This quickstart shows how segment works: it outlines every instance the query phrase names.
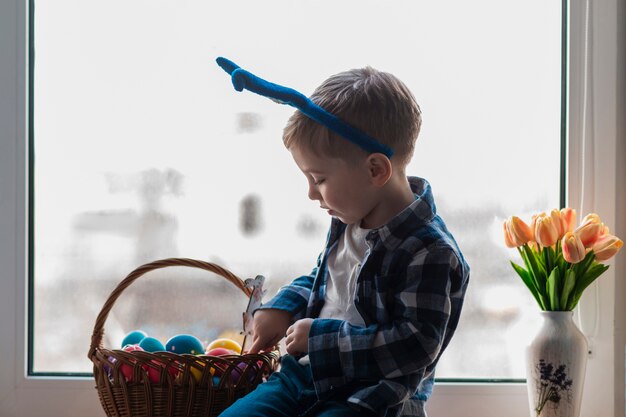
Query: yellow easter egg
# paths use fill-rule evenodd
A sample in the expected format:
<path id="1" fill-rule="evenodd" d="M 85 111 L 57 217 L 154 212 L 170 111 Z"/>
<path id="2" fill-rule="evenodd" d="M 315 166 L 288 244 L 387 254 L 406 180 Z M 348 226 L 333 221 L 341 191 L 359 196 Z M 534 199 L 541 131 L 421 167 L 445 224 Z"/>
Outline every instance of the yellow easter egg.
<path id="1" fill-rule="evenodd" d="M 198 369 L 195 367 L 191 367 L 190 371 L 193 377 L 196 382 L 200 382 L 200 381 L 202 377 L 203 370 Z M 206 367 L 204 363 L 197 361 L 199 362 L 195 362 L 202 368 Z M 211 368 L 209 371 L 212 376 L 214 372 Z"/>
<path id="2" fill-rule="evenodd" d="M 238 354 L 241 354 L 242 348 L 240 344 L 233 340 L 228 338 L 220 338 L 211 342 L 207 347 L 206 351 L 210 351 L 211 349 L 218 348 L 222 348 L 227 349 L 233 351 Z"/>
<path id="3" fill-rule="evenodd" d="M 233 329 L 226 329 L 221 332 L 216 338 L 227 338 L 232 340 L 235 341 L 241 345 L 243 345 L 244 338 L 244 334 L 241 330 Z"/>

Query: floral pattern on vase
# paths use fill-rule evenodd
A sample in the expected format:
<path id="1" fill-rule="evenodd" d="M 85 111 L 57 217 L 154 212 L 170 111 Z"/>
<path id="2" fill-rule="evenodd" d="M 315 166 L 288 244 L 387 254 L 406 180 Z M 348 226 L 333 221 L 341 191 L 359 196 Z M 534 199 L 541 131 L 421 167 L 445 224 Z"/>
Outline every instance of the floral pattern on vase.
<path id="1" fill-rule="evenodd" d="M 539 374 L 539 380 L 534 382 L 537 390 L 537 403 L 535 407 L 536 416 L 540 416 L 543 410 L 549 402 L 554 403 L 556 408 L 560 403 L 561 399 L 565 397 L 564 401 L 571 401 L 571 393 L 572 379 L 568 379 L 566 365 L 562 364 L 556 367 L 551 363 L 546 363 L 543 359 L 539 359 L 539 363 L 536 367 Z"/>

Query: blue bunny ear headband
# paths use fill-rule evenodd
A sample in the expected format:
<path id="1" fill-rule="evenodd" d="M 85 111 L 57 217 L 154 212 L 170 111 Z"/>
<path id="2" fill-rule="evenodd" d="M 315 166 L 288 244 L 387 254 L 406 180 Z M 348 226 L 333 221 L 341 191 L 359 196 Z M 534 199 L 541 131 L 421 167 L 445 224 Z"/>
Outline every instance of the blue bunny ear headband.
<path id="1" fill-rule="evenodd" d="M 370 153 L 382 153 L 390 159 L 394 151 L 389 147 L 343 121 L 334 114 L 330 113 L 296 90 L 266 81 L 245 70 L 226 58 L 218 57 L 215 62 L 231 76 L 233 85 L 236 91 L 248 90 L 255 93 L 269 98 L 276 102 L 289 105 L 296 108 L 310 118 Z"/>

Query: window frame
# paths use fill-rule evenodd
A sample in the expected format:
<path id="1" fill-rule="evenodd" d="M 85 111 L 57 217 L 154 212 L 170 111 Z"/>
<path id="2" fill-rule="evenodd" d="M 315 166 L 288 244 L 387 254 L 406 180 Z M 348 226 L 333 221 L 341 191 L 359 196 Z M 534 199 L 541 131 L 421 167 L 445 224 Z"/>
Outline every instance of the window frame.
<path id="1" fill-rule="evenodd" d="M 0 358 L 0 414 L 8 416 L 36 415 L 63 416 L 103 415 L 91 377 L 28 377 L 28 235 L 29 180 L 28 171 L 30 126 L 28 93 L 30 88 L 29 66 L 33 59 L 29 55 L 29 1 L 7 0 L 0 3 L 0 57 L 0 151 L 0 266 Z M 569 5 L 569 24 L 567 178 L 567 205 L 578 207 L 582 189 L 586 196 L 591 196 L 594 208 L 619 236 L 626 237 L 626 191 L 617 186 L 625 176 L 624 169 L 617 164 L 617 155 L 626 151 L 626 125 L 617 115 L 626 113 L 624 84 L 619 75 L 624 68 L 624 6 L 617 0 L 608 0 L 601 3 L 590 0 L 570 0 Z M 593 316 L 598 324 L 591 343 L 592 354 L 589 359 L 583 408 L 583 415 L 622 415 L 624 404 L 624 347 L 626 340 L 626 308 L 615 301 L 626 298 L 626 284 L 615 279 L 626 276 L 626 261 L 622 255 L 583 298 L 580 309 L 583 319 Z M 444 417 L 468 414 L 490 416 L 528 416 L 528 408 L 525 385 L 521 383 L 474 383 L 440 382 L 428 407 L 431 414 Z M 583 142 L 581 132 L 583 124 L 579 116 L 582 112 L 583 86 L 592 84 L 594 92 L 586 96 L 593 109 L 593 134 Z M 589 28 L 590 64 L 587 68 L 590 82 L 584 84 L 585 28 Z M 586 6 L 590 5 L 590 24 L 585 26 Z M 586 168 L 585 181 L 581 181 L 583 161 Z M 594 151 L 581 153 L 582 144 Z"/>

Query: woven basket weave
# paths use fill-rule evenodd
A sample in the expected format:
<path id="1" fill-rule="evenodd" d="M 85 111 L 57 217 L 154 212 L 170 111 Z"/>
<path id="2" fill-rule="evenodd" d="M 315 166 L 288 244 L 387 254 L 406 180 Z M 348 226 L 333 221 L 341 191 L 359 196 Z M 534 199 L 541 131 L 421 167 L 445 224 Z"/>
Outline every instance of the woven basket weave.
<path id="1" fill-rule="evenodd" d="M 126 351 L 105 349 L 102 345 L 105 322 L 112 307 L 122 292 L 138 278 L 150 271 L 172 266 L 181 266 L 197 268 L 212 272 L 226 279 L 238 288 L 249 298 L 252 290 L 239 278 L 227 270 L 215 264 L 192 259 L 172 258 L 148 263 L 134 270 L 120 282 L 110 295 L 96 319 L 88 357 L 93 363 L 93 372 L 100 401 L 105 412 L 110 417 L 215 417 L 236 400 L 251 391 L 278 367 L 278 352 L 222 356 L 176 354 L 169 352 Z"/>

